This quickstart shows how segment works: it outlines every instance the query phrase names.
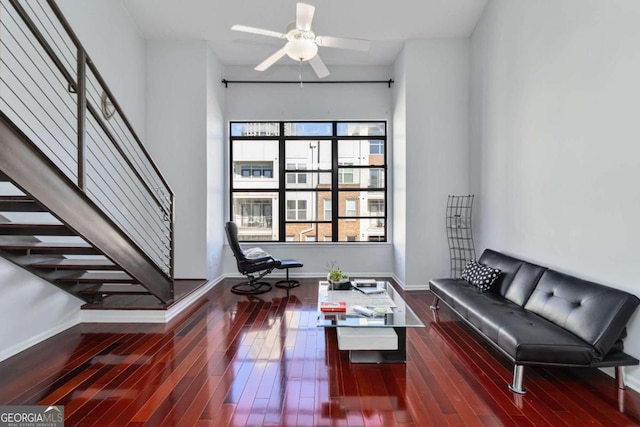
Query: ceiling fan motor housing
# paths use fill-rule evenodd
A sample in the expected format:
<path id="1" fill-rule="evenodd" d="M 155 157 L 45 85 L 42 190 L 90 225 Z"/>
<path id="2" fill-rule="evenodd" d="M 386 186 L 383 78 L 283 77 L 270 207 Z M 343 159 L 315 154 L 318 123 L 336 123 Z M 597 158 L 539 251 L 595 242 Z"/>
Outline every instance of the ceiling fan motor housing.
<path id="1" fill-rule="evenodd" d="M 293 22 L 288 25 L 287 30 L 286 37 L 288 41 L 284 48 L 286 54 L 291 58 L 297 61 L 307 61 L 315 57 L 318 51 L 318 47 L 315 41 L 315 34 L 312 30 L 307 31 L 297 28 L 296 23 Z"/>

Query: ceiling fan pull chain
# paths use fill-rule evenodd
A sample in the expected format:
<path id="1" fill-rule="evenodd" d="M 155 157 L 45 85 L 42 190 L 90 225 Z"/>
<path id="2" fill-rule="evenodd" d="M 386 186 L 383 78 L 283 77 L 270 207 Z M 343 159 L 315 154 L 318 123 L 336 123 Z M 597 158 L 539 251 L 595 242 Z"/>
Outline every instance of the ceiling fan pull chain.
<path id="1" fill-rule="evenodd" d="M 299 74 L 300 88 L 303 88 L 302 73 L 302 61 L 300 61 L 299 64 Z"/>

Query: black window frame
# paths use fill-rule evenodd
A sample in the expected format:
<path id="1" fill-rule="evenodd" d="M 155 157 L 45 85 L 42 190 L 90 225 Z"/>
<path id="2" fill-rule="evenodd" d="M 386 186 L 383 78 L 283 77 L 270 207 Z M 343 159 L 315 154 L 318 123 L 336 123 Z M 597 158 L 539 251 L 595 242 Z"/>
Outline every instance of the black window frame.
<path id="1" fill-rule="evenodd" d="M 234 219 L 234 196 L 238 193 L 278 193 L 278 240 L 267 240 L 276 243 L 300 243 L 305 241 L 287 241 L 287 224 L 294 223 L 309 224 L 331 224 L 331 243 L 351 243 L 351 240 L 338 240 L 340 220 L 354 220 L 369 221 L 373 219 L 382 220 L 384 229 L 383 236 L 375 236 L 375 242 L 388 242 L 388 169 L 388 124 L 386 120 L 344 120 L 336 121 L 326 120 L 248 121 L 244 120 L 229 122 L 230 177 L 229 188 L 229 217 Z M 273 166 L 273 176 L 278 178 L 278 186 L 271 188 L 234 188 L 234 165 L 233 146 L 235 140 L 251 140 L 278 141 L 278 167 Z M 331 169 L 287 169 L 286 156 L 286 141 L 294 140 L 331 141 Z M 315 220 L 287 220 L 287 192 L 308 192 L 323 193 L 330 192 L 332 219 L 328 221 L 324 219 L 324 205 L 320 209 L 316 206 Z M 383 156 L 383 164 L 349 165 L 339 163 L 339 141 L 345 140 L 373 140 L 382 141 L 383 154 L 373 153 Z M 340 212 L 340 196 L 342 192 L 383 193 L 384 209 L 382 215 L 372 216 L 370 212 L 366 215 L 362 215 L 346 216 L 346 210 L 342 216 Z M 288 188 L 287 175 L 293 173 L 302 174 L 331 173 L 331 188 Z M 358 187 L 340 188 L 343 183 L 339 182 L 340 170 L 350 169 L 352 176 L 360 175 L 361 171 L 376 169 L 382 171 L 382 187 L 363 186 L 361 178 L 357 180 Z M 296 123 L 331 123 L 332 135 L 305 135 L 297 136 L 285 135 L 285 125 Z M 255 135 L 241 136 L 233 135 L 233 126 L 239 124 L 277 124 L 279 128 L 279 135 Z M 381 125 L 384 130 L 384 135 L 338 135 L 338 126 L 343 123 L 374 124 Z M 315 243 L 323 243 L 316 225 Z M 373 243 L 368 235 L 357 243 Z M 310 214 L 307 206 L 307 217 L 315 217 Z M 257 240 L 242 240 L 249 242 Z M 356 209 L 361 211 L 362 207 Z"/>

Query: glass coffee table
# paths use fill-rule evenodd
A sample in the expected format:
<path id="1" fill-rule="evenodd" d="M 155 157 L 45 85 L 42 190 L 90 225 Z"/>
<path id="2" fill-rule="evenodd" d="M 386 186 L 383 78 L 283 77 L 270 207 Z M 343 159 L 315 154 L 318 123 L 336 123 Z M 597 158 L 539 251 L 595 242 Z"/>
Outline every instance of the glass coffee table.
<path id="1" fill-rule="evenodd" d="M 406 328 L 425 327 L 414 312 L 389 282 L 383 281 L 376 281 L 365 286 L 352 287 L 346 290 L 332 290 L 329 281 L 320 281 L 318 292 L 318 327 L 335 328 L 340 350 L 348 350 L 351 363 L 397 363 L 406 361 Z M 346 312 L 332 312 L 322 311 L 321 307 L 345 305 Z"/>

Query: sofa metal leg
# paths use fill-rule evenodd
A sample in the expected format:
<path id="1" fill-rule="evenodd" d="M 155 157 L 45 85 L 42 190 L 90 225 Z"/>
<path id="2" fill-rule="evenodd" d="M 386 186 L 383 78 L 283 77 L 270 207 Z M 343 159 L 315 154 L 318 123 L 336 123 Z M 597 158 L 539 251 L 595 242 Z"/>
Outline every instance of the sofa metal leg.
<path id="1" fill-rule="evenodd" d="M 509 385 L 509 389 L 514 392 L 520 394 L 525 394 L 527 390 L 523 388 L 523 384 L 524 366 L 522 365 L 515 365 L 514 370 L 513 382 Z"/>
<path id="2" fill-rule="evenodd" d="M 430 304 L 430 309 L 433 310 L 437 310 L 439 309 L 438 305 L 440 300 L 438 296 L 434 296 L 434 300 L 433 301 L 431 306 Z"/>
<path id="3" fill-rule="evenodd" d="M 616 366 L 615 369 L 615 377 L 616 387 L 621 390 L 625 389 L 624 366 Z"/>

